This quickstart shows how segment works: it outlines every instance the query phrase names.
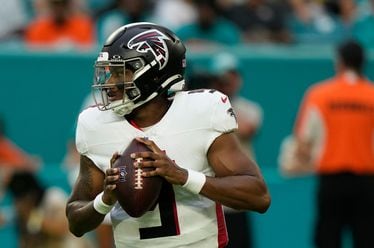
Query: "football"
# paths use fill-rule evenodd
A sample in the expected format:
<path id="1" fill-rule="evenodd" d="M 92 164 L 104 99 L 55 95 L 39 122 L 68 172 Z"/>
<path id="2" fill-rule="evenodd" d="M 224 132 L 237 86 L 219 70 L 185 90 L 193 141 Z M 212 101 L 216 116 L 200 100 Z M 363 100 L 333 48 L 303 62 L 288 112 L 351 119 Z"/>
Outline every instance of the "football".
<path id="1" fill-rule="evenodd" d="M 117 199 L 122 208 L 126 211 L 129 216 L 134 217 L 139 217 L 151 209 L 156 205 L 161 189 L 163 181 L 162 177 L 157 176 L 153 177 L 141 177 L 142 171 L 153 170 L 153 168 L 135 168 L 133 164 L 136 160 L 130 157 L 131 153 L 147 151 L 151 151 L 146 145 L 134 139 L 116 161 L 111 165 L 114 167 L 119 168 L 119 180 L 116 186 L 116 191 Z"/>

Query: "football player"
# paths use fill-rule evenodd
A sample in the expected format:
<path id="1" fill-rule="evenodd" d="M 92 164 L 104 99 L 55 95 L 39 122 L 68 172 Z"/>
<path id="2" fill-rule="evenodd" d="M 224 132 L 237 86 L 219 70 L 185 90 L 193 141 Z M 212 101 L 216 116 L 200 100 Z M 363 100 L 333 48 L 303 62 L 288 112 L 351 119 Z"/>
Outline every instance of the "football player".
<path id="1" fill-rule="evenodd" d="M 94 229 L 102 222 L 105 215 L 110 212 L 112 221 L 116 247 L 224 247 L 228 241 L 222 206 L 265 213 L 270 204 L 270 197 L 267 186 L 257 165 L 244 153 L 234 132 L 237 127 L 236 118 L 227 96 L 215 90 L 206 90 L 184 91 L 184 73 L 186 65 L 185 47 L 176 35 L 166 28 L 150 23 L 133 23 L 120 28 L 110 35 L 96 61 L 93 88 L 97 107 L 88 108 L 80 114 L 77 126 L 76 139 L 77 148 L 81 155 L 80 172 L 66 208 L 71 232 L 78 237 Z M 134 158 L 150 158 L 151 160 L 135 163 L 139 168 L 154 167 L 153 171 L 143 172 L 142 177 L 162 176 L 168 182 L 162 190 L 156 207 L 139 218 L 130 217 L 119 205 L 114 191 L 119 178 L 118 169 L 109 166 L 134 138 L 147 145 L 153 152 L 134 153 Z"/>

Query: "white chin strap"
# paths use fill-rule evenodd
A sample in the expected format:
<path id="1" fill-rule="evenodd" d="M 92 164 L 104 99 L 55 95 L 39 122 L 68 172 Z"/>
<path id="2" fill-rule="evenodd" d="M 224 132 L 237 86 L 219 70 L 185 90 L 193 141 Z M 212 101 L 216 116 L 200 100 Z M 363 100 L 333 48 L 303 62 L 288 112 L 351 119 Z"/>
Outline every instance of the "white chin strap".
<path id="1" fill-rule="evenodd" d="M 149 101 L 158 95 L 158 93 L 154 92 L 148 98 L 143 101 L 137 102 L 139 103 L 134 104 L 134 102 L 128 99 L 127 95 L 126 94 L 123 100 L 117 100 L 110 103 L 108 107 L 117 115 L 122 117 L 125 115 L 129 114 L 136 108 L 145 103 Z"/>
<path id="2" fill-rule="evenodd" d="M 134 108 L 134 103 L 131 101 L 126 101 L 126 105 L 124 102 L 124 100 L 117 100 L 113 102 L 112 101 L 109 105 L 109 108 L 113 110 L 112 111 L 117 115 L 120 116 L 124 117 L 123 116 L 128 114 L 132 112 L 132 111 L 135 107 Z"/>

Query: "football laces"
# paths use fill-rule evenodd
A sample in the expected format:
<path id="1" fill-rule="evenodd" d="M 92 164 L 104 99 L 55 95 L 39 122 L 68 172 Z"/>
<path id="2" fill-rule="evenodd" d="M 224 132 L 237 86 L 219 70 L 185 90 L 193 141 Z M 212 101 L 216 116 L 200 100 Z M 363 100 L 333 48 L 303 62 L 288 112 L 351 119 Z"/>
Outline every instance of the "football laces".
<path id="1" fill-rule="evenodd" d="M 138 189 L 143 189 L 143 181 L 142 174 L 143 170 L 140 168 L 136 168 L 135 171 L 135 187 L 133 188 Z M 141 158 L 138 158 L 137 157 L 136 162 L 140 162 L 144 159 Z"/>

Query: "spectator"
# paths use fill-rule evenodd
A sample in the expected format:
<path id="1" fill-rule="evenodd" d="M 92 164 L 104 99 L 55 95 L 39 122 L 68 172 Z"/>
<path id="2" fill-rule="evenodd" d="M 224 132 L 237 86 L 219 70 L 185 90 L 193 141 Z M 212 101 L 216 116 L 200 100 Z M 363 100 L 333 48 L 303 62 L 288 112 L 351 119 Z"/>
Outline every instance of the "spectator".
<path id="1" fill-rule="evenodd" d="M 355 16 L 356 6 L 354 0 L 343 0 L 331 1 L 333 0 L 322 1 L 288 0 L 291 7 L 291 13 L 289 19 L 288 24 L 293 36 L 294 41 L 300 43 L 335 43 L 350 37 L 352 25 Z"/>
<path id="2" fill-rule="evenodd" d="M 267 42 L 286 43 L 290 41 L 290 35 L 286 23 L 286 9 L 284 5 L 278 2 L 262 0 L 246 0 L 232 6 L 226 10 L 226 15 L 228 19 L 232 20 L 235 24 L 239 26 L 244 36 L 244 40 L 251 43 L 254 42 Z"/>
<path id="3" fill-rule="evenodd" d="M 181 26 L 190 23 L 195 22 L 197 18 L 197 12 L 194 5 L 192 0 L 158 0 L 160 1 L 155 1 L 155 5 L 153 17 L 153 22 L 157 23 L 160 25 L 168 26 L 172 30 L 176 30 Z M 179 13 L 177 14 L 169 14 L 171 13 Z"/>
<path id="4" fill-rule="evenodd" d="M 103 43 L 108 36 L 114 31 L 118 28 L 126 24 L 134 22 L 141 22 L 150 21 L 151 17 L 152 9 L 149 0 L 117 0 L 113 8 L 100 14 L 97 18 L 97 27 L 98 39 L 100 43 Z"/>
<path id="5" fill-rule="evenodd" d="M 354 24 L 353 29 L 353 36 L 361 42 L 365 47 L 370 48 L 374 48 L 374 0 L 370 0 L 370 8 L 369 6 L 370 11 L 368 14 L 360 17 L 358 19 Z"/>
<path id="6" fill-rule="evenodd" d="M 85 1 L 87 7 L 94 16 L 97 12 L 101 12 L 101 10 L 104 10 L 111 6 L 113 6 L 116 0 L 105 0 L 107 1 L 99 0 L 82 0 Z"/>
<path id="7" fill-rule="evenodd" d="M 315 172 L 318 176 L 317 216 L 315 230 L 315 247 L 342 247 L 342 229 L 348 227 L 352 234 L 354 247 L 374 247 L 374 237 L 371 229 L 374 224 L 374 142 L 373 138 L 374 128 L 374 85 L 363 75 L 363 68 L 365 57 L 363 49 L 357 42 L 349 41 L 339 46 L 336 59 L 336 76 L 321 83 L 312 86 L 305 94 L 296 123 L 293 136 L 284 143 L 281 152 L 280 160 L 283 173 L 287 175 L 295 175 Z"/>
<path id="8" fill-rule="evenodd" d="M 0 7 L 1 5 L 0 12 L 1 19 L 0 26 L 0 41 L 4 41 L 16 39 L 21 39 L 24 28 L 28 20 L 28 16 L 26 11 L 23 5 L 23 0 L 11 0 L 13 1 L 5 0 L 0 0 Z"/>
<path id="9" fill-rule="evenodd" d="M 217 79 L 212 81 L 213 83 L 210 87 L 220 91 L 229 97 L 230 100 L 237 117 L 238 125 L 237 135 L 242 144 L 243 150 L 247 152 L 250 157 L 254 160 L 254 152 L 252 146 L 252 142 L 262 123 L 262 109 L 258 104 L 243 97 L 239 96 L 239 91 L 243 83 L 238 61 L 234 56 L 228 53 L 220 53 L 213 58 L 212 67 L 212 71 L 215 76 L 217 76 Z M 227 248 L 248 248 L 253 246 L 252 241 L 250 219 L 249 212 L 243 211 L 237 211 L 231 208 L 225 207 L 225 217 L 230 241 Z"/>
<path id="10" fill-rule="evenodd" d="M 20 170 L 24 170 L 35 171 L 39 166 L 40 161 L 35 157 L 31 156 L 24 151 L 14 143 L 6 136 L 5 129 L 5 121 L 0 118 L 0 192 L 3 187 L 7 182 L 9 178 L 14 171 Z"/>
<path id="11" fill-rule="evenodd" d="M 74 247 L 79 248 L 91 247 L 85 241 L 85 239 L 79 239 L 70 234 L 68 230 L 68 225 L 64 209 L 67 198 L 67 194 L 57 187 L 47 188 L 40 183 L 35 175 L 32 172 L 20 171 L 13 174 L 7 186 L 14 200 L 16 215 L 16 224 L 19 237 L 19 248 L 33 247 L 54 248 Z"/>
<path id="12" fill-rule="evenodd" d="M 34 48 L 66 49 L 76 48 L 83 49 L 91 48 L 95 41 L 95 32 L 93 23 L 90 17 L 85 14 L 76 12 L 72 5 L 74 0 L 47 0 L 48 13 L 44 15 L 40 15 L 35 18 L 26 29 L 25 38 L 26 44 Z"/>
<path id="13" fill-rule="evenodd" d="M 234 24 L 230 21 L 220 16 L 218 6 L 214 0 L 194 0 L 194 3 L 197 9 L 197 21 L 192 23 L 183 25 L 178 29 L 177 28 L 176 33 L 180 38 L 183 41 L 188 45 L 206 46 L 215 45 L 236 45 L 241 43 L 241 34 L 239 28 Z"/>

